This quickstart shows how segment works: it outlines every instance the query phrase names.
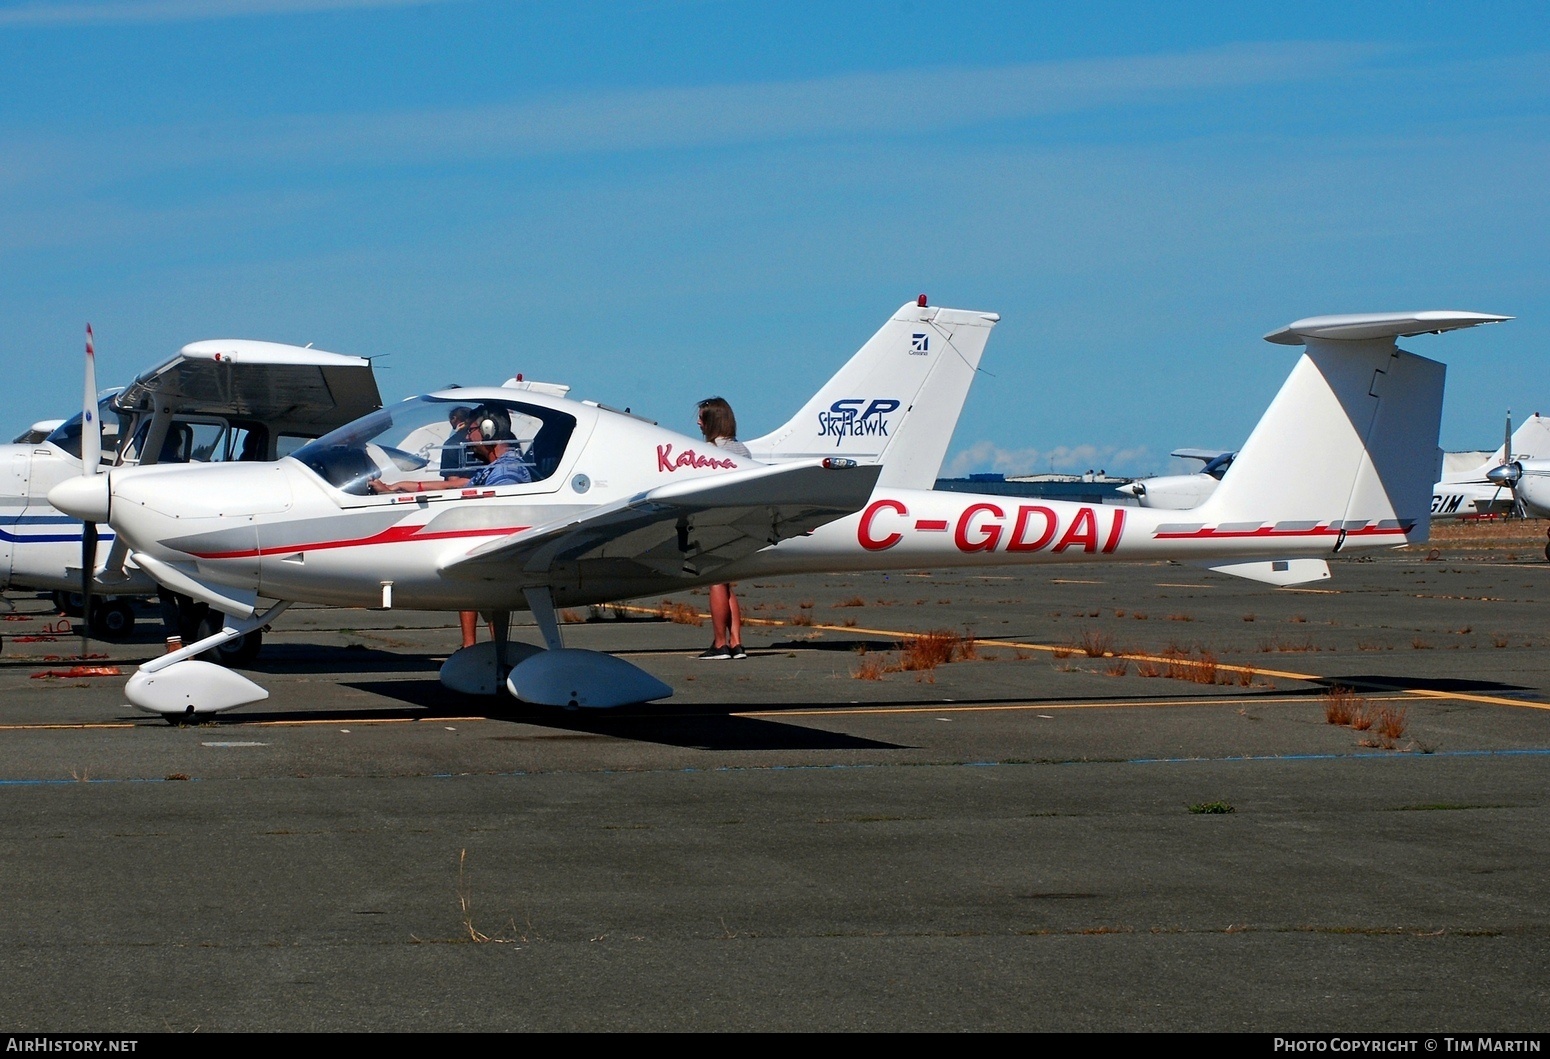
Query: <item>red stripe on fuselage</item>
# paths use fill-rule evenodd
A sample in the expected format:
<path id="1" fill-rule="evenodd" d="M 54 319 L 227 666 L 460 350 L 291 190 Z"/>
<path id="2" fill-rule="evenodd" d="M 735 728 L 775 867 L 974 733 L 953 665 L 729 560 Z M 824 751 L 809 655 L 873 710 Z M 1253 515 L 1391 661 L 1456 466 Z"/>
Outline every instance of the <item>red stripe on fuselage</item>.
<path id="1" fill-rule="evenodd" d="M 1154 539 L 1196 539 L 1339 536 L 1343 530 L 1327 526 L 1306 530 L 1277 530 L 1268 526 L 1254 530 L 1236 531 L 1226 531 L 1210 528 L 1187 532 L 1154 532 Z M 1386 535 L 1404 535 L 1409 531 L 1406 527 L 1368 527 L 1343 531 L 1347 537 Z"/>
<path id="2" fill-rule="evenodd" d="M 531 528 L 527 526 L 502 527 L 431 532 L 420 532 L 424 526 L 408 527 L 395 526 L 369 537 L 225 552 L 208 553 L 190 552 L 194 557 L 202 559 L 222 559 L 256 557 L 278 554 L 290 554 L 319 550 L 465 537 L 501 536 Z"/>

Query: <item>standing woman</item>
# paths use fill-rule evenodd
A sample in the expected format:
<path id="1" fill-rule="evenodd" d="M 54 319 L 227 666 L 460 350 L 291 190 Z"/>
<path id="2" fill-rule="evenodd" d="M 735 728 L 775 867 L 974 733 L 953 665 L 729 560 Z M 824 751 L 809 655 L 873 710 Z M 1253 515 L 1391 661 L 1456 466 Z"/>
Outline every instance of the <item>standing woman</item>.
<path id="1" fill-rule="evenodd" d="M 730 582 L 710 585 L 709 594 L 714 639 L 712 647 L 698 656 L 705 660 L 746 659 L 748 655 L 741 642 L 741 627 L 740 610 Z M 737 432 L 735 416 L 728 402 L 720 397 L 711 397 L 698 403 L 698 424 L 706 441 L 745 459 L 751 459 L 751 454 L 745 445 L 736 439 Z"/>

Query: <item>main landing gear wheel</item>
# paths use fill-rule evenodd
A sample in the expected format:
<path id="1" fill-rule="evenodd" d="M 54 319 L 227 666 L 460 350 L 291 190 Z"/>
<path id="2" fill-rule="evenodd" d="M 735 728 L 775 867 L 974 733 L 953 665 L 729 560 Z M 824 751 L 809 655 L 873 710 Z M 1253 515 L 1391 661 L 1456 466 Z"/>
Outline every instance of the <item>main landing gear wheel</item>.
<path id="1" fill-rule="evenodd" d="M 258 657 L 262 644 L 262 629 L 256 629 L 246 635 L 205 652 L 199 656 L 201 660 L 213 662 L 229 667 L 244 667 L 249 665 Z M 224 620 L 222 615 L 212 612 L 201 621 L 195 639 L 202 639 L 215 634 L 221 630 Z"/>
<path id="2" fill-rule="evenodd" d="M 94 602 L 90 623 L 92 634 L 98 638 L 112 642 L 122 642 L 128 639 L 132 632 L 136 620 L 132 606 L 124 599 L 110 599 Z"/>

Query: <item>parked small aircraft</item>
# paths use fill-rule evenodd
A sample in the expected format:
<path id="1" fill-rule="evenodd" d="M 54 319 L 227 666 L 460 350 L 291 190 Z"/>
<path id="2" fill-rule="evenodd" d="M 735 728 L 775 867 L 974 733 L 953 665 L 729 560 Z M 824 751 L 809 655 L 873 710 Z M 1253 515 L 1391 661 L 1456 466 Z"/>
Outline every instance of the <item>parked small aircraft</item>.
<path id="1" fill-rule="evenodd" d="M 134 705 L 172 718 L 223 710 L 268 696 L 241 675 L 192 660 L 221 636 L 238 637 L 299 600 L 341 605 L 491 611 L 498 641 L 457 652 L 442 668 L 442 682 L 458 690 L 492 693 L 502 686 L 524 701 L 569 707 L 622 705 L 671 695 L 669 687 L 619 658 L 564 648 L 555 607 L 597 603 L 769 573 L 1169 558 L 1213 561 L 1213 568 L 1274 583 L 1309 579 L 1308 566 L 1335 552 L 1424 541 L 1444 378 L 1443 365 L 1398 349 L 1394 339 L 1508 319 L 1475 313 L 1431 312 L 1308 318 L 1265 337 L 1307 348 L 1211 499 L 1187 515 L 1055 501 L 1035 503 L 918 488 L 929 437 L 896 466 L 890 449 L 944 367 L 970 378 L 995 316 L 907 304 L 792 422 L 748 447 L 774 463 L 755 465 L 628 415 L 587 403 L 493 390 L 444 391 L 387 408 L 307 445 L 279 464 L 115 469 L 62 482 L 49 495 L 55 506 L 89 522 L 107 522 L 130 544 L 130 562 L 165 584 L 239 617 L 217 636 L 142 665 L 125 690 Z M 476 441 L 488 458 L 522 462 L 530 481 L 491 487 L 459 476 L 443 481 L 435 427 L 453 401 L 483 404 Z M 506 621 L 517 608 L 532 611 L 548 650 L 506 641 Z M 280 601 L 260 613 L 258 597 Z"/>
<path id="2" fill-rule="evenodd" d="M 1200 471 L 1191 474 L 1156 476 L 1132 481 L 1116 487 L 1116 492 L 1133 497 L 1141 507 L 1166 509 L 1188 509 L 1200 505 L 1212 494 L 1234 458 L 1236 452 L 1211 449 L 1182 448 L 1169 453 L 1176 458 L 1202 460 L 1204 465 Z"/>
<path id="3" fill-rule="evenodd" d="M 1521 517 L 1550 518 L 1550 421 L 1536 413 L 1523 423 L 1516 433 L 1512 432 L 1509 413 L 1506 442 L 1495 458 L 1495 465 L 1484 471 L 1484 478 L 1498 491 L 1492 500 L 1498 504 L 1504 503 L 1501 493 L 1506 493 L 1506 504 Z M 1546 546 L 1546 558 L 1550 560 L 1550 545 Z"/>
<path id="4" fill-rule="evenodd" d="M 94 403 L 102 467 L 148 465 L 160 462 L 275 460 L 313 439 L 382 405 L 369 360 L 307 348 L 242 339 L 194 342 L 137 377 L 129 387 L 104 391 Z M 44 439 L 0 446 L 0 588 L 23 588 L 53 592 L 62 609 L 71 610 L 69 596 L 81 588 L 83 524 L 47 504 L 46 493 L 62 479 L 82 475 L 82 414 L 56 423 Z M 136 620 L 126 597 L 156 593 L 156 582 L 138 571 L 128 570 L 91 609 L 90 628 L 101 638 L 122 639 Z M 96 564 L 107 563 L 114 535 L 104 532 L 99 538 Z M 237 659 L 257 650 L 258 636 L 247 637 Z"/>

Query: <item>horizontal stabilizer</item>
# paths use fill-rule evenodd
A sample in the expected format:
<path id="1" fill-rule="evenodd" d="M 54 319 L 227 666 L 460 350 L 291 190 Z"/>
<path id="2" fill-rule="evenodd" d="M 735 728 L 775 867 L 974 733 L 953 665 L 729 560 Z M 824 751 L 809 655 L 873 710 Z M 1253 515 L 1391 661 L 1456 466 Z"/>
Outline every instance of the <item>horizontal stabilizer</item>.
<path id="1" fill-rule="evenodd" d="M 1508 316 L 1458 311 L 1422 311 L 1424 312 L 1329 315 L 1305 318 L 1263 336 L 1267 342 L 1288 345 L 1302 345 L 1310 338 L 1347 341 L 1356 340 L 1407 337 L 1423 334 L 1435 334 L 1482 324 L 1503 322 L 1513 318 Z"/>
<path id="2" fill-rule="evenodd" d="M 1226 563 L 1204 562 L 1197 564 L 1209 570 L 1280 587 L 1287 587 L 1325 580 L 1331 576 L 1327 562 L 1323 559 L 1307 558 L 1296 558 Z"/>

